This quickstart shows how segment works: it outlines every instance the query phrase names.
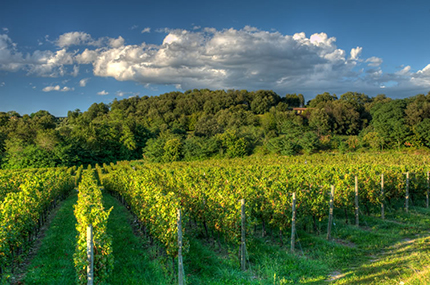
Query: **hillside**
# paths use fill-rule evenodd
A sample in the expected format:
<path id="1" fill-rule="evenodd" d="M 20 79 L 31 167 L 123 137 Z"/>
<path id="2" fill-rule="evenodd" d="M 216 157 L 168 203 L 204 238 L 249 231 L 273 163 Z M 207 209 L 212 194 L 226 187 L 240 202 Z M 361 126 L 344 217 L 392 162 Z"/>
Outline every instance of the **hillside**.
<path id="1" fill-rule="evenodd" d="M 180 92 L 173 92 L 151 97 L 145 96 L 113 101 L 110 105 L 94 103 L 85 113 L 78 110 L 70 111 L 66 118 L 56 118 L 46 111 L 21 116 L 15 112 L 0 113 L 0 154 L 2 168 L 15 168 L 61 166 L 115 162 L 120 160 L 143 159 L 159 162 L 201 160 L 213 157 L 241 157 L 257 153 L 262 154 L 273 153 L 283 155 L 309 154 L 320 151 L 338 151 L 339 152 L 430 147 L 430 94 L 394 100 L 381 95 L 371 98 L 364 94 L 348 92 L 338 98 L 335 94 L 323 93 L 306 103 L 302 94 L 288 94 L 282 97 L 272 91 L 220 90 L 214 91 L 203 89 Z M 293 109 L 302 106 L 306 109 Z"/>

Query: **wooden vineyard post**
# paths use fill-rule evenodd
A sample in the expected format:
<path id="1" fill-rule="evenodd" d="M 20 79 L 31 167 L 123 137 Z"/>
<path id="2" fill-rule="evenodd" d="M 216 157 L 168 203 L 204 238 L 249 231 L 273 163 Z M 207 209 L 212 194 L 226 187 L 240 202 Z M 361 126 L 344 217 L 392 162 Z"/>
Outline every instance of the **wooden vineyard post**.
<path id="1" fill-rule="evenodd" d="M 241 262 L 241 267 L 242 271 L 245 271 L 246 269 L 246 249 L 245 236 L 246 232 L 245 227 L 246 218 L 245 213 L 245 199 L 241 199 L 241 246 L 240 250 L 241 258 L 240 256 Z"/>
<path id="2" fill-rule="evenodd" d="M 94 256 L 93 247 L 94 249 L 93 240 L 93 228 L 91 224 L 87 226 L 87 258 L 88 262 L 87 273 L 87 277 L 88 285 L 93 285 L 94 281 Z"/>
<path id="3" fill-rule="evenodd" d="M 381 218 L 384 219 L 385 219 L 384 204 L 384 175 L 382 172 L 381 177 Z"/>
<path id="4" fill-rule="evenodd" d="M 408 214 L 409 206 L 409 179 L 410 181 L 409 176 L 409 172 L 407 172 L 406 175 L 406 187 L 405 204 L 405 210 Z"/>
<path id="5" fill-rule="evenodd" d="M 330 207 L 328 223 L 327 236 L 327 240 L 330 240 L 331 238 L 331 228 L 333 220 L 333 210 L 334 192 L 334 185 L 331 185 L 330 200 Z"/>
<path id="6" fill-rule="evenodd" d="M 178 235 L 178 285 L 183 285 L 185 284 L 184 277 L 184 269 L 183 264 L 182 249 L 183 240 L 182 233 L 182 228 L 181 219 L 182 221 L 181 213 L 181 209 L 178 209 L 178 217 L 177 221 Z"/>
<path id="7" fill-rule="evenodd" d="M 295 235 L 296 229 L 295 225 L 296 221 L 296 194 L 294 191 L 292 199 L 292 223 L 291 240 L 291 252 L 294 252 L 295 250 Z"/>
<path id="8" fill-rule="evenodd" d="M 359 204 L 358 187 L 358 178 L 359 177 L 355 176 L 355 212 L 356 222 L 356 226 L 359 226 Z"/>
<path id="9" fill-rule="evenodd" d="M 427 174 L 427 185 L 426 200 L 426 207 L 429 208 L 429 198 L 430 182 L 430 171 L 428 171 Z"/>

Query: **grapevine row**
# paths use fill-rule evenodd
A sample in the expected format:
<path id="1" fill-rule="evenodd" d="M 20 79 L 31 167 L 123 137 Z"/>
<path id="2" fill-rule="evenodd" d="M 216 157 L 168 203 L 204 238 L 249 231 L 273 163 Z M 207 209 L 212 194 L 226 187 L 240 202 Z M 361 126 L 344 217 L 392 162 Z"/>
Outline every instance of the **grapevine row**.
<path id="1" fill-rule="evenodd" d="M 59 199 L 63 199 L 73 189 L 74 185 L 71 175 L 67 173 L 65 169 L 52 169 L 35 171 L 32 175 L 22 175 L 18 183 L 13 182 L 9 185 L 19 185 L 18 188 L 11 188 L 3 200 L 0 205 L 0 267 L 2 272 L 6 268 L 14 265 L 19 257 L 19 255 L 27 249 L 36 233 L 44 222 L 50 209 L 54 207 Z"/>
<path id="2" fill-rule="evenodd" d="M 77 274 L 77 280 L 78 284 L 87 284 L 87 269 L 89 265 L 87 257 L 87 228 L 90 224 L 94 230 L 93 242 L 94 258 L 94 283 L 102 283 L 106 281 L 113 270 L 114 262 L 114 258 L 112 252 L 112 237 L 107 232 L 107 224 L 108 218 L 112 209 L 105 210 L 102 201 L 102 193 L 96 178 L 96 173 L 94 169 L 88 169 L 82 173 L 79 184 L 78 201 L 74 208 L 74 213 L 77 220 L 76 228 L 78 232 L 76 248 L 74 256 L 74 261 Z"/>
<path id="3" fill-rule="evenodd" d="M 288 165 L 284 165 L 281 158 L 278 162 L 253 163 L 245 165 L 239 160 L 237 165 L 231 166 L 222 161 L 216 161 L 217 166 L 209 165 L 214 162 L 178 163 L 167 165 L 152 164 L 134 167 L 136 170 L 126 166 L 108 167 L 109 174 L 105 175 L 104 186 L 111 191 L 115 191 L 122 196 L 143 224 L 149 228 L 151 234 L 163 242 L 170 253 L 174 253 L 176 233 L 176 209 L 180 207 L 188 218 L 203 231 L 205 235 L 220 235 L 232 242 L 239 243 L 240 199 L 246 199 L 247 232 L 252 232 L 258 227 L 264 232 L 267 227 L 278 228 L 282 232 L 291 227 L 291 196 L 294 191 L 297 197 L 297 223 L 312 224 L 315 228 L 317 222 L 327 217 L 330 185 L 334 185 L 336 190 L 335 207 L 344 210 L 346 220 L 354 214 L 355 176 L 358 176 L 359 200 L 366 214 L 377 213 L 382 202 L 394 206 L 403 202 L 405 195 L 405 172 L 415 173 L 411 175 L 410 192 L 415 201 L 423 201 L 428 184 L 426 173 L 426 167 L 419 163 L 412 163 L 405 157 L 399 157 L 398 162 L 409 161 L 409 167 L 395 163 L 375 165 L 367 162 L 362 164 L 344 163 L 324 164 L 328 161 L 297 161 Z M 381 174 L 385 175 L 385 193 L 381 196 Z M 187 230 L 191 234 L 191 222 L 186 224 Z"/>
<path id="4" fill-rule="evenodd" d="M 108 175 L 104 175 L 103 184 L 106 190 L 115 196 L 119 197 L 128 206 L 144 227 L 143 230 L 159 240 L 165 247 L 168 254 L 172 256 L 176 256 L 178 251 L 177 242 L 177 210 L 180 206 L 181 202 L 178 195 L 177 195 L 156 181 L 160 178 L 155 173 L 143 171 L 135 171 L 131 168 L 119 168 L 114 171 L 111 171 Z M 184 240 L 184 247 L 188 246 L 187 240 Z"/>

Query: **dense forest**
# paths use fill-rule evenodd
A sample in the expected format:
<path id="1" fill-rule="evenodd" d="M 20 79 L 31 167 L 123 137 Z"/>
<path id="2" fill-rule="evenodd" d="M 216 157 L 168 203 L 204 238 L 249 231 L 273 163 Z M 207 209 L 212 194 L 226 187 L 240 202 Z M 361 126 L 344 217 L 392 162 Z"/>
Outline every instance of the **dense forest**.
<path id="1" fill-rule="evenodd" d="M 21 115 L 14 111 L 0 112 L 0 150 L 1 168 L 14 168 L 64 166 L 114 162 L 120 160 L 144 159 L 154 161 L 200 160 L 212 157 L 239 157 L 254 154 L 276 153 L 282 155 L 292 155 L 334 150 L 342 152 L 348 151 L 394 149 L 412 147 L 430 147 L 430 92 L 426 95 L 421 94 L 404 99 L 392 99 L 382 95 L 372 97 L 359 93 L 348 92 L 338 97 L 334 94 L 327 93 L 320 94 L 305 104 L 305 100 L 302 94 L 288 94 L 282 97 L 272 91 L 262 90 L 251 92 L 244 90 L 213 91 L 205 89 L 168 93 L 151 97 L 146 96 L 115 100 L 111 104 L 95 103 L 84 113 L 79 110 L 69 111 L 67 117 L 57 118 L 46 111 L 39 111 L 30 115 Z"/>

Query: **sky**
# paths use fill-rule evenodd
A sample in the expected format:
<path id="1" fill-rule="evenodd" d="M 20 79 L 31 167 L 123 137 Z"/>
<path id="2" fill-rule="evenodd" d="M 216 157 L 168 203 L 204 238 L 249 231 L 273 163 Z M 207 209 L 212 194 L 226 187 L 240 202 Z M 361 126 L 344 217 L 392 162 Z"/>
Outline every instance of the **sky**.
<path id="1" fill-rule="evenodd" d="M 207 88 L 213 90 L 222 89 L 273 90 L 282 96 L 293 93 L 302 93 L 307 101 L 324 91 L 339 95 L 349 91 L 364 93 L 372 97 L 382 93 L 392 98 L 403 98 L 430 92 L 430 1 L 341 0 L 261 1 L 250 0 L 186 1 L 128 1 L 42 1 L 3 0 L 0 6 L 0 112 L 16 111 L 22 115 L 45 110 L 56 116 L 66 116 L 69 110 L 87 110 L 91 104 L 144 95 L 152 96 L 174 91 Z"/>

